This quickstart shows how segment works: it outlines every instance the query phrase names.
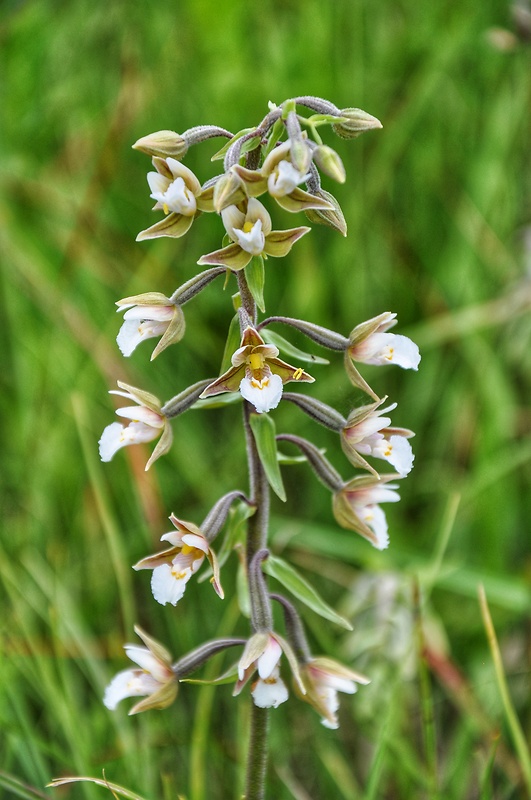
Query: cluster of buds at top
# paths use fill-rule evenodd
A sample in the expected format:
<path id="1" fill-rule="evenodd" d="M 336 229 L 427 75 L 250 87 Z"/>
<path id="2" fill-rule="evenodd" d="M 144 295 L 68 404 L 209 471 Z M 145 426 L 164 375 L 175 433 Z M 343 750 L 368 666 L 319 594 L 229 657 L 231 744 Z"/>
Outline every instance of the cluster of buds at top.
<path id="1" fill-rule="evenodd" d="M 396 314 L 387 312 L 356 326 L 348 337 L 304 320 L 276 316 L 258 322 L 257 308 L 264 310 L 265 260 L 284 257 L 310 229 L 307 225 L 274 230 L 267 201 L 292 214 L 303 212 L 310 222 L 325 225 L 346 236 L 345 217 L 334 194 L 321 187 L 321 175 L 343 184 L 347 174 L 338 153 L 322 141 L 318 130 L 326 125 L 343 140 L 382 126 L 376 118 L 356 108 L 340 109 L 328 101 L 304 95 L 270 108 L 260 125 L 234 133 L 213 125 L 197 126 L 179 134 L 166 129 L 139 139 L 133 147 L 151 156 L 154 169 L 147 177 L 153 208 L 162 217 L 137 235 L 137 240 L 184 237 L 198 217 L 205 213 L 220 215 L 223 238 L 220 248 L 200 256 L 197 263 L 207 267 L 169 295 L 155 290 L 121 299 L 117 304 L 124 317 L 117 339 L 121 352 L 128 358 L 145 339 L 158 339 L 151 356 L 152 360 L 185 336 L 184 305 L 197 296 L 219 275 L 236 281 L 240 341 L 230 332 L 229 364 L 217 378 L 200 379 L 165 403 L 149 393 L 120 382 L 116 394 L 135 403 L 115 412 L 129 424 L 113 423 L 105 428 L 99 443 L 101 459 L 108 462 L 121 447 L 159 439 L 145 469 L 172 446 L 171 420 L 201 401 L 229 392 L 246 402 L 247 429 L 254 431 L 253 411 L 263 416 L 277 407 L 283 398 L 294 403 L 316 421 L 337 433 L 349 462 L 366 473 L 345 481 L 319 450 L 307 440 L 284 433 L 276 438 L 297 445 L 321 482 L 331 491 L 335 518 L 342 527 L 358 532 L 379 549 L 388 546 L 387 524 L 379 503 L 398 501 L 396 481 L 412 470 L 411 430 L 392 426 L 390 414 L 397 407 L 395 403 L 382 407 L 387 398 L 379 396 L 360 374 L 357 365 L 395 364 L 416 371 L 420 358 L 417 347 L 406 337 L 389 332 L 396 322 Z M 118 674 L 106 690 L 105 703 L 111 709 L 125 696 L 143 696 L 130 713 L 167 706 L 176 696 L 178 682 L 218 651 L 237 644 L 245 645 L 237 666 L 236 695 L 256 673 L 251 692 L 256 706 L 275 707 L 286 700 L 289 692 L 281 676 L 281 655 L 286 655 L 298 695 L 317 709 L 327 727 L 337 727 L 337 692 L 352 693 L 368 679 L 329 658 L 311 656 L 295 611 L 283 597 L 287 634 L 286 639 L 273 630 L 271 602 L 261 569 L 268 550 L 261 550 L 246 564 L 253 632 L 248 640 L 214 640 L 173 663 L 165 648 L 137 629 L 146 646 L 126 645 L 126 652 L 137 667 Z M 172 530 L 161 537 L 170 547 L 140 560 L 133 568 L 152 571 L 151 586 L 156 602 L 174 605 L 180 601 L 192 576 L 208 562 L 214 591 L 223 600 L 219 560 L 212 546 L 237 498 L 246 506 L 248 516 L 255 512 L 255 499 L 233 490 L 218 500 L 200 526 L 171 514 Z M 315 379 L 299 365 L 292 366 L 279 357 L 283 347 L 302 358 L 306 356 L 267 328 L 275 322 L 293 327 L 321 346 L 343 354 L 346 372 L 354 387 L 370 395 L 371 402 L 354 409 L 347 417 L 303 391 L 285 392 L 286 383 L 312 384 Z M 211 161 L 223 160 L 223 172 L 203 182 L 182 162 L 191 147 L 217 136 L 228 140 Z M 369 459 L 383 459 L 396 472 L 380 475 Z M 257 458 L 265 459 L 255 438 Z"/>

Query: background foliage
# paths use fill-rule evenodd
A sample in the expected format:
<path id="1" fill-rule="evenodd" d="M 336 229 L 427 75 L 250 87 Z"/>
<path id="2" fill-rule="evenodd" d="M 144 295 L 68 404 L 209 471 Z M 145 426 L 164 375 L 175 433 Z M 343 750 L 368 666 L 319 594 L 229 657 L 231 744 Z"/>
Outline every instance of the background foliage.
<path id="1" fill-rule="evenodd" d="M 126 666 L 122 648 L 136 620 L 179 654 L 210 636 L 246 631 L 233 599 L 235 564 L 224 569 L 227 600 L 223 607 L 207 585 L 191 585 L 176 610 L 153 602 L 146 573 L 133 574 L 129 565 L 155 548 L 170 511 L 198 523 L 220 494 L 245 483 L 245 466 L 238 410 L 191 412 L 174 423 L 175 447 L 147 476 L 138 447 L 118 455 L 111 466 L 98 463 L 96 442 L 113 415 L 107 391 L 120 378 L 168 399 L 188 383 L 217 373 L 231 311 L 230 296 L 215 283 L 187 309 L 187 338 L 149 365 L 147 345 L 125 361 L 113 342 L 120 323 L 113 311 L 115 299 L 144 290 L 170 292 L 195 273 L 197 257 L 219 246 L 219 222 L 204 216 L 185 239 L 134 244 L 135 235 L 152 221 L 145 175 L 149 161 L 129 146 L 153 130 L 216 123 L 234 130 L 259 121 L 268 103 L 304 93 L 327 97 L 340 107 L 359 106 L 383 120 L 384 129 L 348 143 L 329 137 L 346 163 L 348 182 L 331 190 L 340 198 L 349 227 L 348 240 L 320 227 L 298 244 L 285 263 L 268 262 L 267 309 L 308 319 L 343 332 L 383 310 L 398 311 L 400 330 L 419 343 L 423 357 L 419 374 L 386 371 L 374 375 L 374 387 L 400 402 L 394 423 L 415 428 L 416 469 L 403 485 L 403 502 L 389 511 L 391 548 L 383 554 L 332 522 L 328 494 L 302 465 L 284 469 L 289 503 L 274 505 L 273 550 L 288 556 L 355 625 L 350 635 L 305 614 L 316 652 L 337 655 L 373 679 L 356 697 L 343 699 L 339 732 L 326 731 L 310 708 L 294 699 L 274 712 L 269 795 L 276 798 L 524 798 L 522 755 L 518 755 L 504 714 L 477 600 L 477 585 L 483 581 L 501 645 L 509 691 L 524 730 L 530 731 L 529 676 L 531 377 L 529 137 L 531 78 L 529 37 L 503 0 L 419 4 L 408 0 L 265 1 L 254 3 L 183 0 L 167 3 L 4 0 L 1 11 L 0 224 L 2 347 L 1 393 L 3 534 L 0 544 L 0 782 L 9 796 L 26 796 L 22 783 L 53 797 L 97 798 L 106 790 L 88 785 L 44 791 L 52 776 L 84 773 L 123 784 L 148 798 L 224 798 L 236 796 L 246 745 L 246 702 L 231 700 L 229 688 L 183 687 L 174 709 L 130 720 L 123 709 L 111 715 L 101 704 L 102 689 L 115 670 Z M 366 400 L 346 382 L 340 362 L 314 369 L 319 396 L 344 412 Z M 275 411 L 276 425 L 316 439 L 346 478 L 350 472 L 336 442 L 291 407 Z M 186 162 L 204 180 L 217 172 L 209 143 L 194 149 Z M 275 227 L 288 227 L 294 219 L 273 208 Z"/>

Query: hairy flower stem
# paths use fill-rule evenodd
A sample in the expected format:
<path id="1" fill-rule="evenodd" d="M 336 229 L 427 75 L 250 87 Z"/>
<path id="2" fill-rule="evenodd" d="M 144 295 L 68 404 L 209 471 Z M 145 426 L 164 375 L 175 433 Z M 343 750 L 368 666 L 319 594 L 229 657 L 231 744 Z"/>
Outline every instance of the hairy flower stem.
<path id="1" fill-rule="evenodd" d="M 265 795 L 265 781 L 267 761 L 267 740 L 269 728 L 269 709 L 257 707 L 253 702 L 251 706 L 251 728 L 245 792 L 245 800 L 263 800 Z"/>
<path id="2" fill-rule="evenodd" d="M 248 521 L 246 553 L 247 571 L 253 558 L 258 551 L 267 547 L 267 538 L 269 522 L 270 500 L 269 486 L 250 425 L 250 418 L 253 408 L 249 401 L 243 401 L 243 415 L 250 485 L 250 500 L 256 507 L 256 512 Z M 251 706 L 250 741 L 247 762 L 246 783 L 245 800 L 263 800 L 265 788 L 265 779 L 268 748 L 269 708 L 258 708 L 252 702 Z M 256 304 L 251 294 L 243 270 L 237 274 L 243 309 L 255 324 L 256 318 Z M 252 594 L 249 601 L 253 604 Z"/>

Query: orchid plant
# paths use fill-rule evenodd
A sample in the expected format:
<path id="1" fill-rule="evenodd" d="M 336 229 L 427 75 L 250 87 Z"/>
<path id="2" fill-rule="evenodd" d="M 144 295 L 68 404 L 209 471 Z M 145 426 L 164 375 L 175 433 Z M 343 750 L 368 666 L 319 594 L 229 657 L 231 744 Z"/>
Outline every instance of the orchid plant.
<path id="1" fill-rule="evenodd" d="M 218 377 L 201 379 L 164 403 L 146 391 L 118 382 L 117 395 L 132 403 L 115 412 L 129 424 L 115 422 L 106 427 L 99 442 L 101 459 L 109 462 L 121 447 L 158 440 L 145 469 L 172 447 L 172 420 L 192 408 L 201 408 L 214 395 L 219 403 L 241 401 L 249 474 L 249 489 L 234 488 L 217 500 L 200 525 L 170 515 L 173 529 L 161 537 L 170 547 L 140 560 L 133 568 L 152 571 L 151 585 L 154 598 L 159 604 L 182 604 L 187 584 L 200 569 L 210 571 L 213 588 L 221 601 L 224 597 L 219 564 L 213 545 L 236 512 L 247 523 L 243 541 L 230 543 L 240 549 L 248 593 L 244 614 L 250 617 L 250 636 L 198 643 L 197 648 L 174 661 L 166 649 L 138 627 L 136 631 L 145 645 L 126 644 L 124 650 L 137 667 L 118 673 L 107 688 L 103 702 L 112 710 L 124 697 L 144 698 L 131 707 L 131 714 L 168 706 L 176 700 L 178 684 L 215 654 L 232 647 L 242 650 L 232 672 L 235 696 L 248 691 L 252 704 L 250 744 L 246 772 L 245 799 L 264 798 L 269 710 L 287 701 L 290 693 L 284 679 L 289 668 L 297 697 L 313 706 L 327 728 L 338 728 L 338 692 L 352 694 L 369 679 L 328 656 L 312 656 L 298 610 L 287 596 L 269 593 L 267 575 L 274 576 L 289 593 L 324 617 L 348 625 L 292 567 L 268 550 L 270 491 L 286 501 L 278 457 L 278 442 L 294 446 L 318 479 L 331 491 L 333 515 L 340 526 L 359 534 L 378 550 L 389 546 L 388 526 L 381 504 L 399 501 L 398 483 L 412 468 L 411 430 L 393 426 L 391 416 L 397 405 L 378 395 L 358 370 L 364 365 L 392 365 L 417 370 L 420 358 L 417 346 L 407 337 L 390 332 L 397 320 L 390 311 L 356 325 L 348 336 L 305 320 L 282 316 L 265 316 L 265 281 L 268 258 L 284 258 L 311 229 L 307 225 L 274 230 L 266 204 L 273 202 L 290 215 L 304 213 L 311 223 L 324 225 L 345 236 L 348 229 L 338 200 L 321 186 L 321 174 L 344 183 L 345 171 L 339 155 L 322 141 L 319 131 L 326 126 L 343 139 L 354 139 L 362 133 L 383 127 L 376 118 L 357 108 L 340 109 L 326 99 L 304 96 L 273 105 L 258 126 L 233 133 L 215 125 L 202 125 L 178 134 L 166 129 L 141 138 L 133 147 L 151 157 L 154 170 L 148 173 L 149 190 L 160 218 L 138 235 L 137 240 L 184 236 L 203 212 L 220 216 L 223 239 L 221 248 L 200 256 L 197 263 L 205 268 L 169 296 L 154 290 L 117 301 L 124 318 L 116 342 L 126 358 L 146 339 L 157 339 L 151 360 L 185 336 L 184 306 L 218 277 L 235 284 L 234 315 L 225 350 L 228 355 Z M 277 325 L 295 330 L 317 345 L 343 355 L 347 379 L 370 398 L 367 403 L 353 409 L 347 418 L 308 392 L 314 379 L 299 363 L 289 364 L 280 357 L 282 351 L 299 362 L 314 362 L 275 331 Z M 339 434 L 341 448 L 357 474 L 344 479 L 317 446 L 307 439 L 287 433 L 277 434 L 271 411 L 288 400 L 316 422 Z M 227 140 L 211 160 L 223 162 L 223 173 L 202 183 L 183 162 L 189 149 L 218 136 Z M 285 620 L 282 634 L 273 627 L 272 601 L 279 603 Z M 376 460 L 386 461 L 391 472 L 379 473 Z"/>

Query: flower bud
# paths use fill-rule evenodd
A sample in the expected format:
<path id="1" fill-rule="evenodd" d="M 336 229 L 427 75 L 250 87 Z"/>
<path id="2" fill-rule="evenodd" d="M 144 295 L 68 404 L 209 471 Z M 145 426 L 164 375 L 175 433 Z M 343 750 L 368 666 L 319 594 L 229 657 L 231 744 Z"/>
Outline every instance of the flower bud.
<path id="1" fill-rule="evenodd" d="M 309 209 L 304 212 L 311 223 L 320 224 L 330 227 L 339 232 L 343 236 L 347 236 L 347 225 L 342 211 L 337 200 L 331 193 L 319 188 L 311 193 L 328 202 L 333 206 L 333 210 L 321 209 Z"/>
<path id="2" fill-rule="evenodd" d="M 151 156 L 158 156 L 164 158 L 171 157 L 179 160 L 184 157 L 188 149 L 188 145 L 184 138 L 175 132 L 168 130 L 162 130 L 138 139 L 132 147 Z"/>
<path id="3" fill-rule="evenodd" d="M 337 152 L 327 145 L 319 145 L 315 148 L 313 156 L 314 161 L 319 169 L 327 175 L 340 183 L 344 183 L 346 178 L 345 168 Z"/>
<path id="4" fill-rule="evenodd" d="M 347 139 L 357 138 L 361 134 L 372 129 L 379 129 L 383 127 L 381 123 L 377 118 L 358 108 L 346 108 L 341 111 L 341 121 L 336 122 L 332 127 L 336 134 L 342 138 Z"/>

